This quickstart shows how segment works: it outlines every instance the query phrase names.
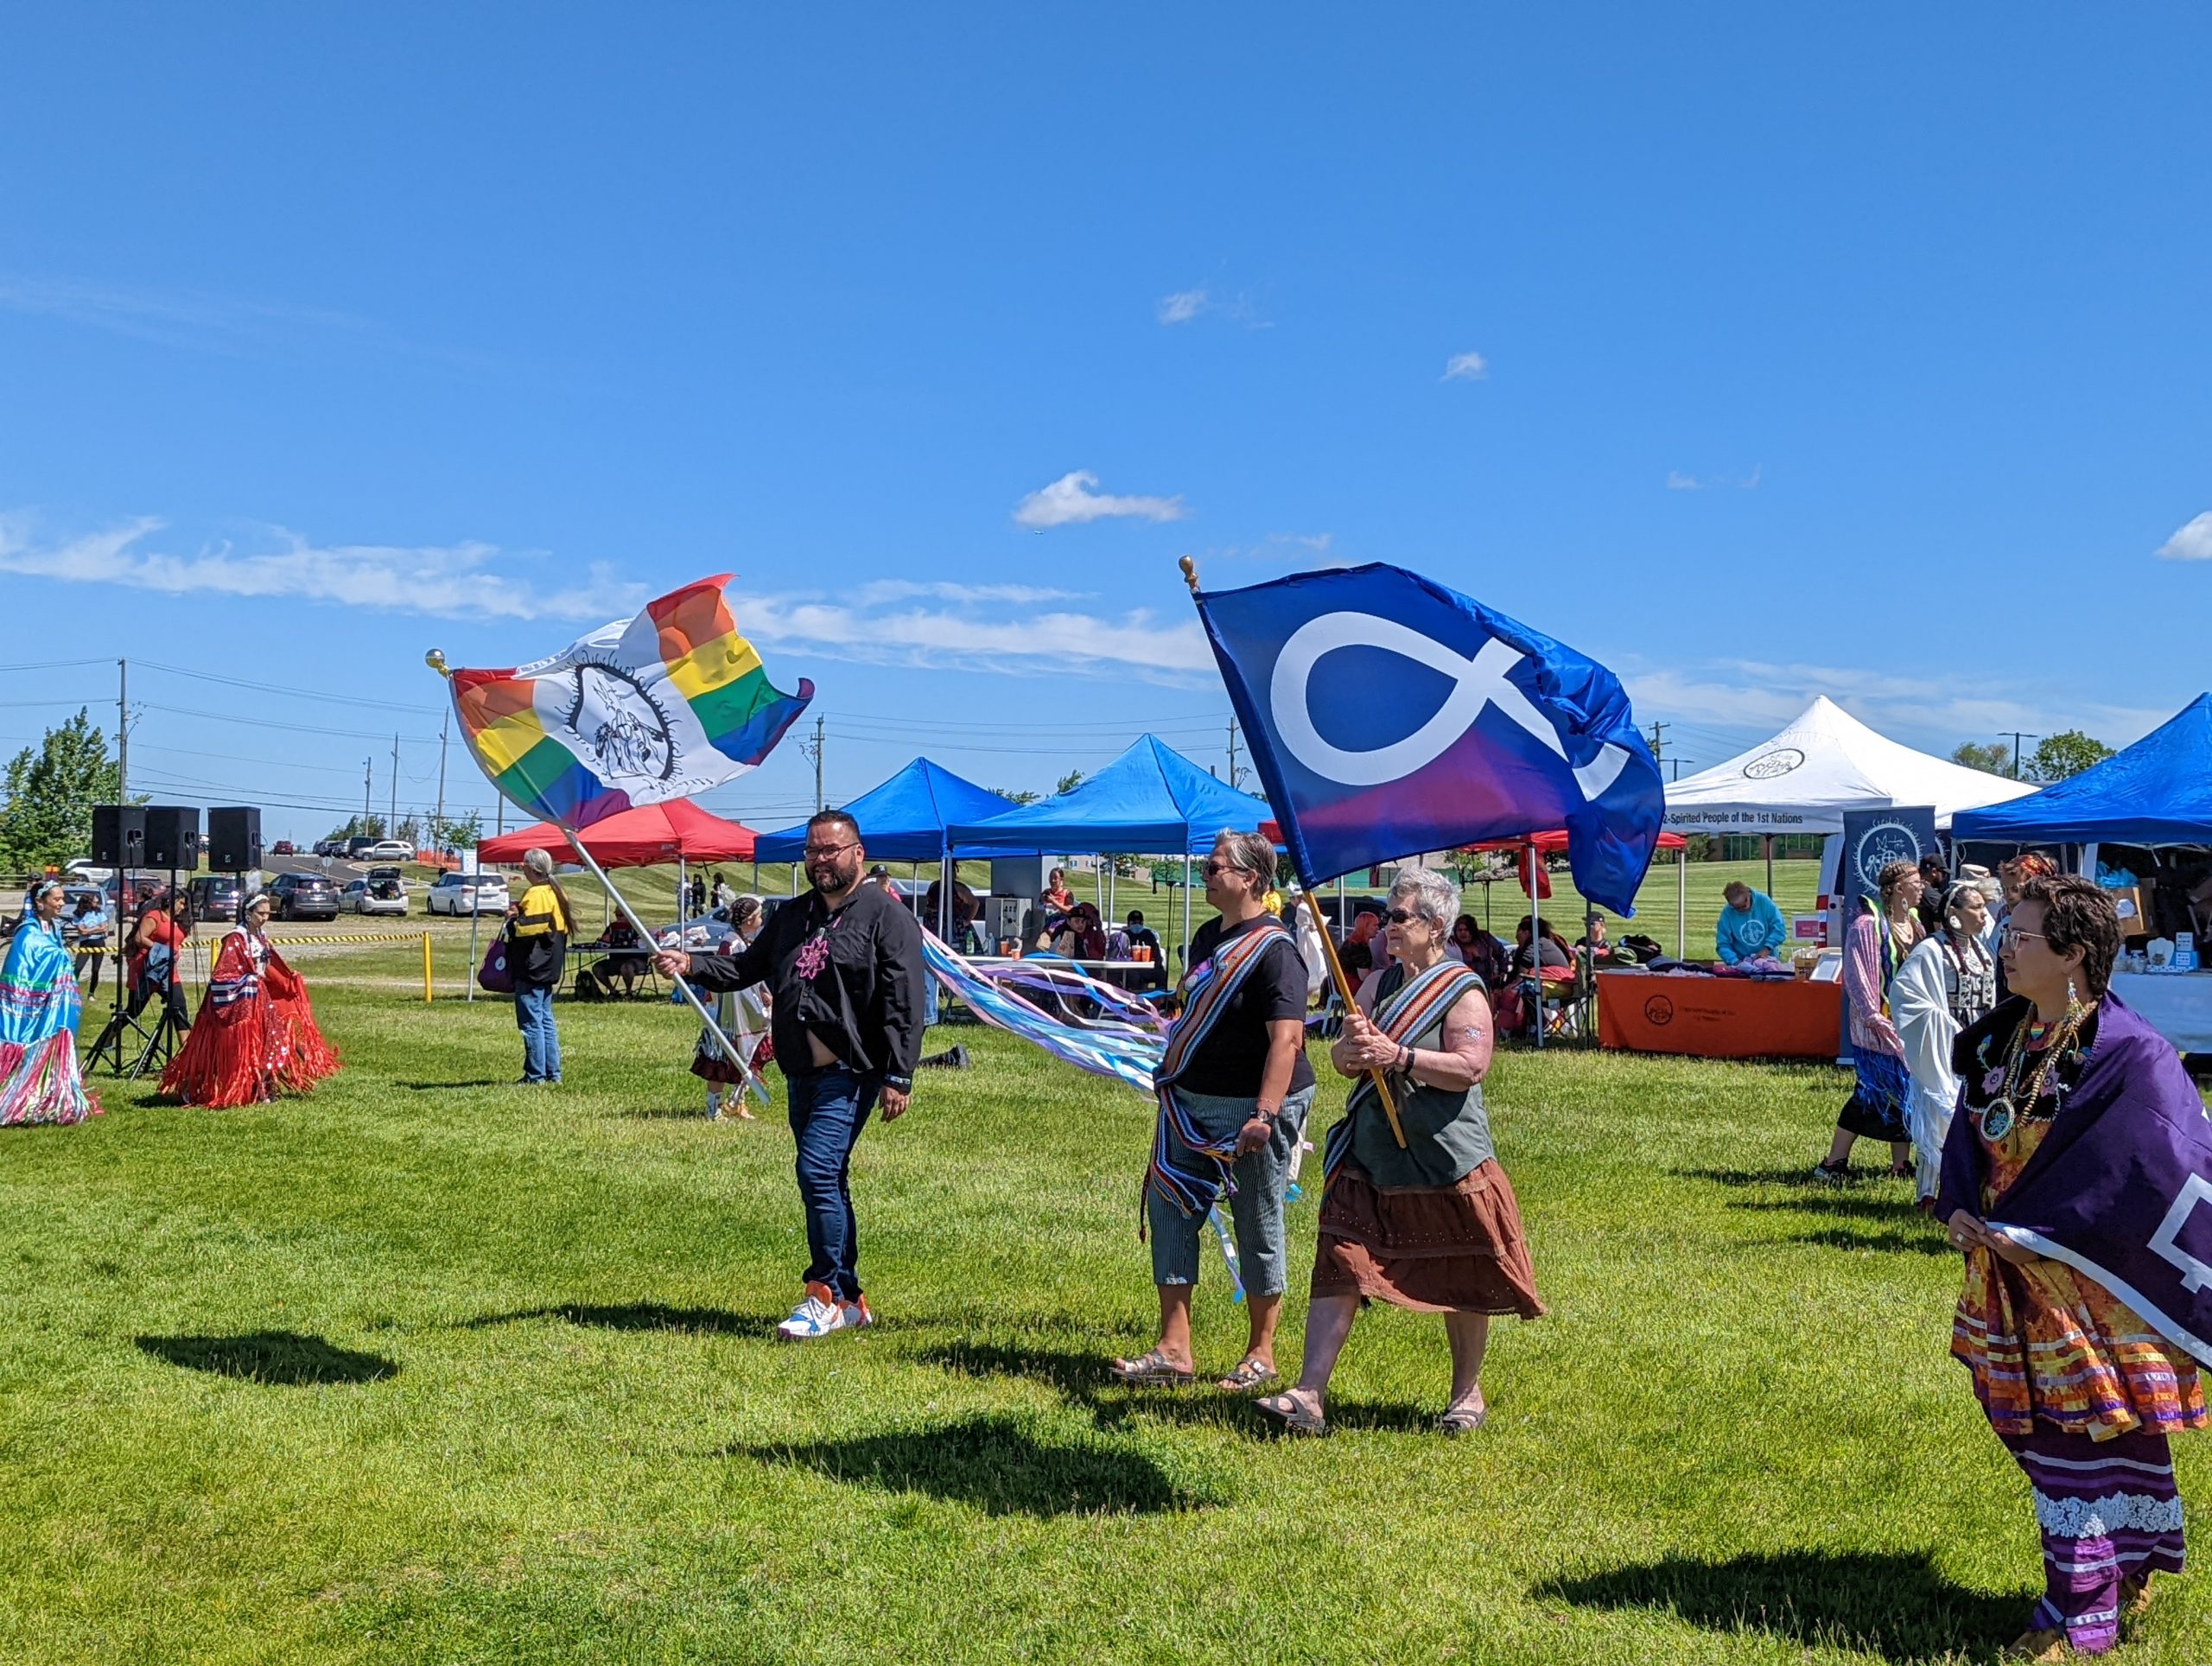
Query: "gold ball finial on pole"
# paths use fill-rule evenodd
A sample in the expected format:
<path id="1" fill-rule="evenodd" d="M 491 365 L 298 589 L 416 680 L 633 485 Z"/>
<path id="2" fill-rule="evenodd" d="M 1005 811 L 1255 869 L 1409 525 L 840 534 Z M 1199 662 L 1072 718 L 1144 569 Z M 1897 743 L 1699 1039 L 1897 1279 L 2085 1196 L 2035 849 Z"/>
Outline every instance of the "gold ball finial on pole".
<path id="1" fill-rule="evenodd" d="M 1192 557 L 1186 556 L 1179 558 L 1179 566 L 1192 595 L 1196 596 L 1199 592 L 1199 584 L 1195 561 Z"/>
<path id="2" fill-rule="evenodd" d="M 451 674 L 442 650 L 435 648 L 426 652 L 424 659 L 426 664 L 442 677 L 449 677 Z"/>

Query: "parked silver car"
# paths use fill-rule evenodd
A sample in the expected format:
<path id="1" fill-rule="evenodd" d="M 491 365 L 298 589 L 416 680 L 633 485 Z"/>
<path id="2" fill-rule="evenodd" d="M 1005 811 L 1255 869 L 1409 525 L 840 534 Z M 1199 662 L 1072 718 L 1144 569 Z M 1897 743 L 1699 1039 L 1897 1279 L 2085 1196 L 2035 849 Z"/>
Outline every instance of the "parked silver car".
<path id="1" fill-rule="evenodd" d="M 340 895 L 340 909 L 363 915 L 378 915 L 405 918 L 409 911 L 408 896 L 403 878 L 394 869 L 379 869 L 346 885 Z"/>

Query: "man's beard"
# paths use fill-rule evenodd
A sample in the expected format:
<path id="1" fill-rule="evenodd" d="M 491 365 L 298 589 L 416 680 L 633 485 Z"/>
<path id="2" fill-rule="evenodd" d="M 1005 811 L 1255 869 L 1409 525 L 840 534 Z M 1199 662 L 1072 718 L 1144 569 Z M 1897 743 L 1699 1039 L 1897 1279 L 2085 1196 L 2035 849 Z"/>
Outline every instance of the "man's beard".
<path id="1" fill-rule="evenodd" d="M 839 892 L 850 888 L 859 878 L 860 866 L 856 858 L 849 864 L 843 860 L 840 860 L 810 869 L 810 878 L 817 889 L 825 892 Z"/>

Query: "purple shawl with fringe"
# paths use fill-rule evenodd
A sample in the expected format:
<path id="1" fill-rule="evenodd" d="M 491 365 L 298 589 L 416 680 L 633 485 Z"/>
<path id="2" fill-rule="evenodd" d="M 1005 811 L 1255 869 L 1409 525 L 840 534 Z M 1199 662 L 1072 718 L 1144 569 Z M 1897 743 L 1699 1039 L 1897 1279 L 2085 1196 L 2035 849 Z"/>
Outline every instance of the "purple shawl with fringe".
<path id="1" fill-rule="evenodd" d="M 2172 1046 L 2115 995 L 2108 993 L 2101 1004 L 2092 1045 L 2078 1080 L 2037 1150 L 1987 1212 L 1988 1226 L 2024 1247 L 2074 1267 L 2127 1304 L 2163 1337 L 2202 1363 L 2212 1366 L 2212 1116 Z M 1959 1208 L 1980 1217 L 1984 1167 L 1978 1114 L 1967 1114 L 1965 1087 L 1943 1150 L 1936 1218 L 1946 1221 Z M 2016 998 L 1961 1035 L 1955 1057 L 1962 1079 L 1984 1072 L 1975 1050 L 1990 1033 L 2009 1036 L 2021 1005 Z"/>

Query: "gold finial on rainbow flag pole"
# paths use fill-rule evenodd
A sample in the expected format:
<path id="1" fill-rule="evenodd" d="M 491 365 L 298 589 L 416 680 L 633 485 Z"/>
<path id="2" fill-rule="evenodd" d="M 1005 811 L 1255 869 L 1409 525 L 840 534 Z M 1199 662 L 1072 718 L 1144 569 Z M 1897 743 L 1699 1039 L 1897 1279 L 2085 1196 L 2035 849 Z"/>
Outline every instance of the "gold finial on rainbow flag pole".
<path id="1" fill-rule="evenodd" d="M 442 650 L 435 648 L 427 652 L 424 657 L 425 664 L 442 677 L 449 677 L 451 674 Z"/>

